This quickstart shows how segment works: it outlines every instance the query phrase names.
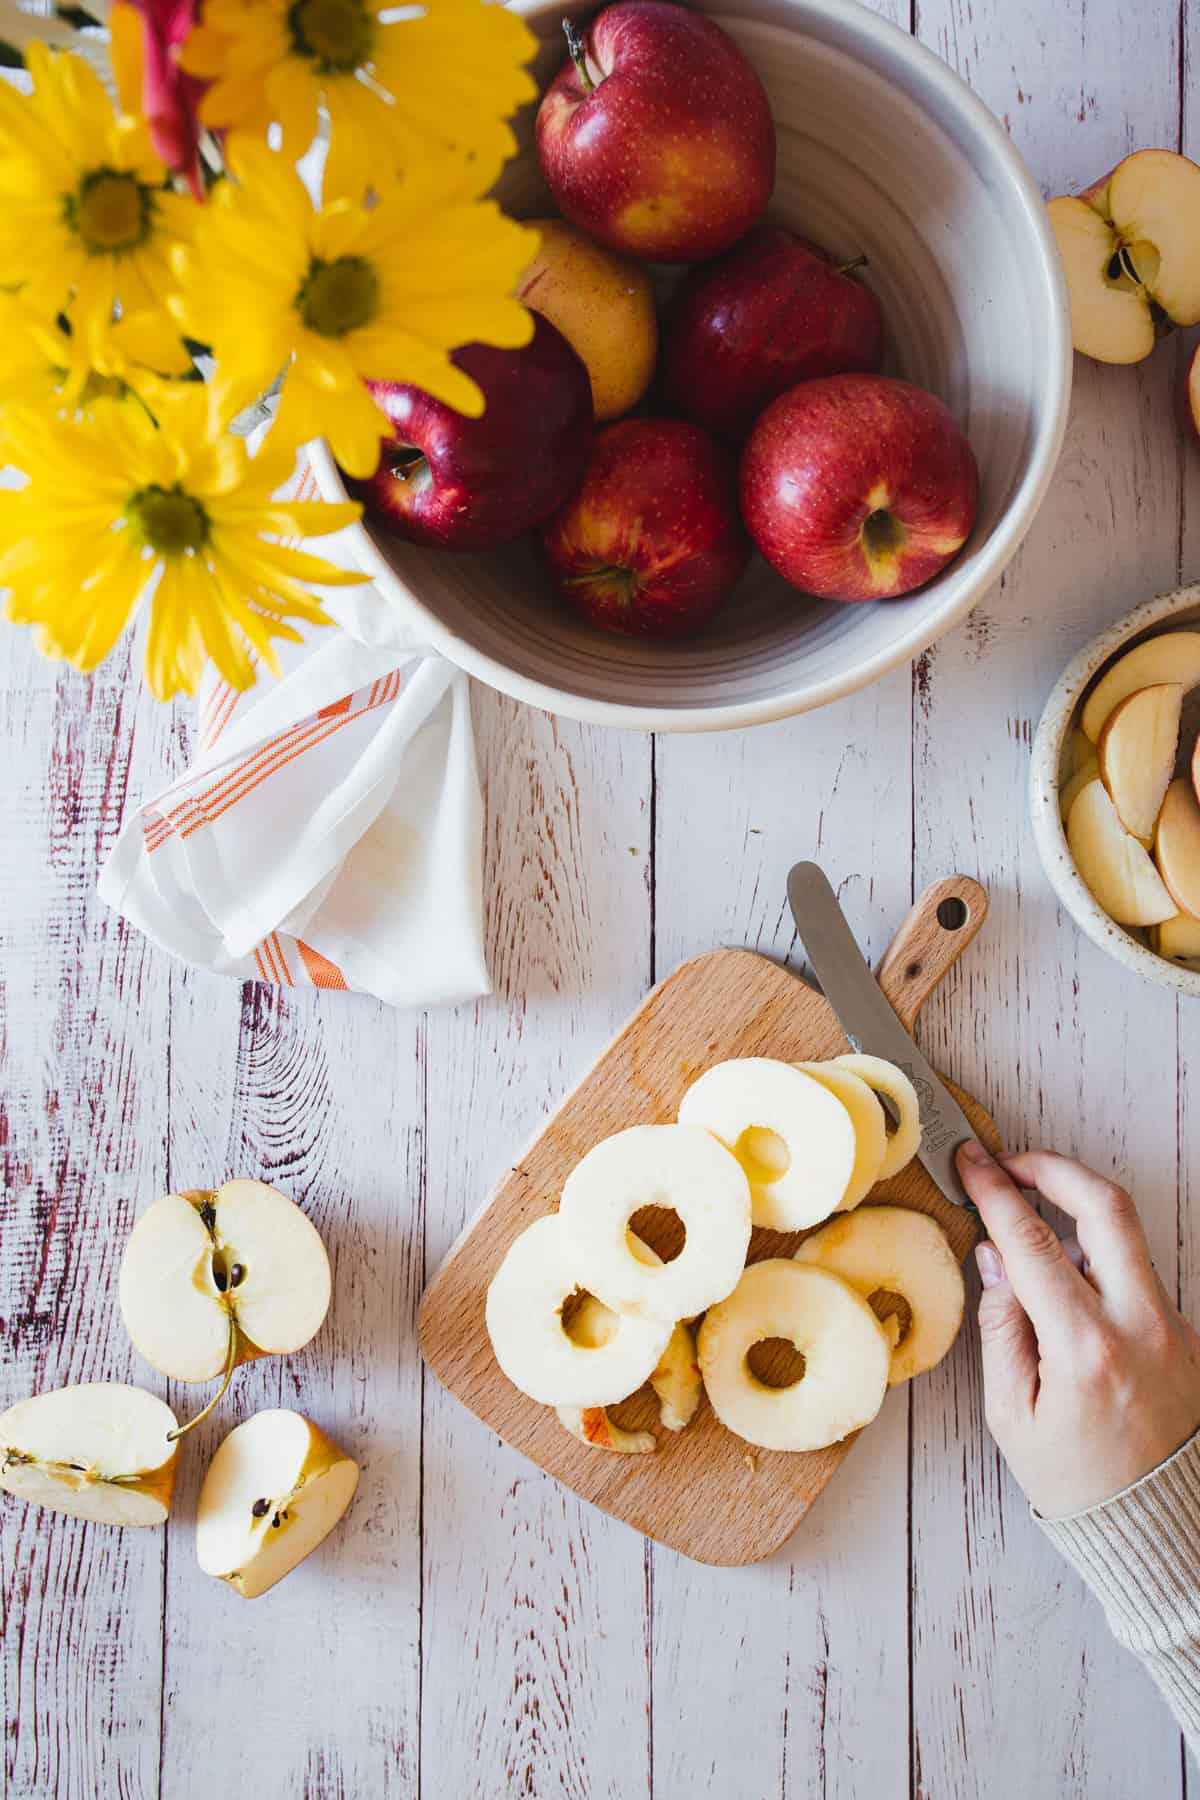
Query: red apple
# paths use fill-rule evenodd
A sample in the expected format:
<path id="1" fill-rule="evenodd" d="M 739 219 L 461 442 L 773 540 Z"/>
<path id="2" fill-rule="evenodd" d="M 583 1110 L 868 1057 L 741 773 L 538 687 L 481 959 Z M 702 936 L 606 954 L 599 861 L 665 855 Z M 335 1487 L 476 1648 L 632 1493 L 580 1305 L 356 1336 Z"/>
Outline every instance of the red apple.
<path id="1" fill-rule="evenodd" d="M 694 262 L 726 249 L 758 220 L 772 191 L 775 174 L 775 135 L 767 97 L 758 76 L 725 32 L 706 17 L 661 0 L 622 0 L 600 12 L 584 34 L 565 21 L 570 56 L 543 97 L 536 121 L 536 142 L 543 172 L 560 211 L 600 242 L 616 250 L 655 261 Z"/>
<path id="2" fill-rule="evenodd" d="M 796 588 L 818 597 L 849 601 L 890 598 L 908 592 L 932 578 L 954 557 L 968 536 L 975 517 L 978 481 L 975 459 L 965 435 L 941 400 L 909 383 L 874 374 L 845 374 L 800 384 L 775 400 L 761 416 L 745 446 L 739 474 L 742 515 L 765 558 Z"/>
<path id="3" fill-rule="evenodd" d="M 727 452 L 697 426 L 677 420 L 631 419 L 612 424 L 598 434 L 581 487 L 541 530 L 542 547 L 559 592 L 592 624 L 625 635 L 662 638 L 684 637 L 709 621 L 744 571 L 751 551 L 737 512 L 735 472 Z"/>
<path id="4" fill-rule="evenodd" d="M 452 361 L 478 384 L 486 398 L 482 417 L 469 418 L 414 385 L 372 381 L 367 386 L 394 424 L 393 436 L 384 443 L 379 468 L 370 480 L 352 485 L 372 516 L 409 541 L 450 550 L 478 550 L 510 541 L 540 523 L 572 492 L 583 472 L 591 445 L 593 421 L 590 379 L 585 364 L 556 327 L 538 314 L 532 339 L 521 349 L 503 349 L 474 342 L 453 353 Z"/>
<path id="5" fill-rule="evenodd" d="M 1198 345 L 1191 356 L 1185 378 L 1183 394 L 1183 409 L 1185 422 L 1193 439 L 1200 442 L 1200 345 Z"/>
<path id="6" fill-rule="evenodd" d="M 783 229 L 762 227 L 716 263 L 691 271 L 677 291 L 666 328 L 661 366 L 664 399 L 670 408 L 713 431 L 732 438 L 743 438 L 767 403 L 799 381 L 850 371 L 876 371 L 882 356 L 883 322 L 878 299 L 848 271 L 854 264 L 841 269 L 819 248 Z"/>

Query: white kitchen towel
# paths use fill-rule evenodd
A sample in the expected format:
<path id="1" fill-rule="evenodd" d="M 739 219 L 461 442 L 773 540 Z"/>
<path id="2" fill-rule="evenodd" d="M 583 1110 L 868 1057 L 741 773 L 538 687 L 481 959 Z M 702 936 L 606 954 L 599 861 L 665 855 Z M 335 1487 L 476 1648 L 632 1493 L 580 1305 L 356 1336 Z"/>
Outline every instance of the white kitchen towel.
<path id="1" fill-rule="evenodd" d="M 198 756 L 185 775 L 127 817 L 99 879 L 100 896 L 159 945 L 188 961 L 245 980 L 366 992 L 394 1005 L 430 1005 L 470 999 L 491 990 L 483 948 L 481 889 L 481 808 L 466 676 L 417 641 L 410 623 L 366 583 L 357 587 L 317 590 L 336 626 L 306 629 L 303 644 L 277 644 L 281 674 L 238 694 L 208 668 L 198 698 Z M 314 541 L 311 548 L 340 566 L 354 567 L 348 533 Z M 316 493 L 311 474 L 302 469 L 292 485 L 300 499 Z"/>

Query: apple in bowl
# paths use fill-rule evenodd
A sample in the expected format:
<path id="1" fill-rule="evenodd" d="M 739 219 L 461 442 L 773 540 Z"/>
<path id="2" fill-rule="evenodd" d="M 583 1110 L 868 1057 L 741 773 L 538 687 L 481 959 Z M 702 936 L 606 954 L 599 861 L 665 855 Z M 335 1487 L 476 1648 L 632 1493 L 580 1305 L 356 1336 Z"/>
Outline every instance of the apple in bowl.
<path id="1" fill-rule="evenodd" d="M 661 362 L 662 395 L 667 408 L 719 435 L 742 440 L 769 402 L 798 382 L 839 373 L 877 371 L 883 352 L 883 318 L 877 297 L 854 276 L 855 262 L 840 266 L 818 246 L 780 227 L 758 228 L 722 259 L 689 272 L 672 299 Z"/>
<path id="2" fill-rule="evenodd" d="M 485 549 L 515 540 L 547 517 L 575 487 L 586 464 L 593 432 L 592 387 L 586 364 L 564 336 L 549 320 L 535 313 L 532 340 L 518 350 L 473 343 L 453 353 L 452 361 L 475 381 L 484 394 L 485 410 L 479 418 L 469 418 L 411 383 L 368 382 L 371 393 L 393 423 L 392 437 L 384 443 L 377 472 L 366 482 L 347 483 L 375 520 L 409 541 L 432 548 L 463 551 Z"/>
<path id="3" fill-rule="evenodd" d="M 910 383 L 876 374 L 844 374 L 800 383 L 773 401 L 757 422 L 742 453 L 739 497 L 745 523 L 763 555 L 793 587 L 817 597 L 848 602 L 894 598 L 917 588 L 937 575 L 958 553 L 971 531 L 977 507 L 978 475 L 971 444 L 942 401 Z"/>
<path id="4" fill-rule="evenodd" d="M 569 21 L 563 22 L 570 54 L 541 102 L 536 121 L 537 152 L 548 187 L 561 213 L 609 248 L 655 262 L 696 262 L 727 249 L 758 220 L 771 194 L 775 177 L 775 133 L 767 96 L 758 75 L 731 39 L 714 21 L 665 0 L 623 0 L 602 10 L 583 33 Z"/>
<path id="5" fill-rule="evenodd" d="M 690 635 L 709 621 L 746 569 L 751 549 L 737 511 L 734 464 L 728 453 L 699 427 L 682 420 L 631 419 L 612 424 L 599 433 L 581 486 L 542 528 L 540 547 L 559 594 L 591 624 L 618 634 L 663 639 Z"/>

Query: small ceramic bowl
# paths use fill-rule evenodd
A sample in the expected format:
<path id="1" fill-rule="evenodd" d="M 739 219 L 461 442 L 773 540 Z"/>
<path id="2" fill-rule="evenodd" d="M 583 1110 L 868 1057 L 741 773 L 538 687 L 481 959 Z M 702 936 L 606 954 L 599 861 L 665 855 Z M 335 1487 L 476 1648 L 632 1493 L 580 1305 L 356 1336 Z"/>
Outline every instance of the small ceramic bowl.
<path id="1" fill-rule="evenodd" d="M 1200 629 L 1200 583 L 1149 599 L 1087 644 L 1067 666 L 1051 694 L 1034 738 L 1030 776 L 1030 800 L 1035 841 L 1042 865 L 1058 897 L 1079 928 L 1106 953 L 1141 977 L 1200 998 L 1200 973 L 1157 956 L 1137 934 L 1113 922 L 1095 901 L 1077 870 L 1069 850 L 1060 810 L 1060 789 L 1069 774 L 1070 734 L 1078 719 L 1081 701 L 1097 675 L 1137 640 L 1183 627 Z M 1200 704 L 1194 699 L 1185 710 L 1178 774 L 1185 774 L 1200 718 Z"/>
<path id="2" fill-rule="evenodd" d="M 751 725 L 820 706 L 863 686 L 918 653 L 965 615 L 1013 557 L 1046 492 L 1061 444 L 1072 378 L 1069 315 L 1060 264 L 1041 196 L 1003 128 L 957 75 L 912 36 L 849 0 L 691 0 L 729 31 L 765 81 L 778 129 L 778 179 L 769 217 L 821 242 L 841 260 L 864 254 L 888 327 L 890 371 L 936 391 L 965 426 L 980 466 L 981 504 L 973 533 L 959 558 L 911 599 L 848 606 L 803 598 L 758 558 L 716 621 L 693 640 L 665 645 L 593 631 L 553 599 L 544 572 L 527 542 L 483 555 L 441 555 L 415 548 L 367 521 L 354 528 L 358 563 L 436 649 L 471 674 L 519 700 L 574 718 L 644 730 L 697 730 Z M 500 179 L 499 198 L 520 218 L 552 212 L 532 145 L 533 106 L 516 121 L 520 150 Z M 513 0 L 540 42 L 534 75 L 543 88 L 563 61 L 562 16 L 582 18 L 596 7 L 587 0 Z M 326 498 L 344 496 L 339 473 L 324 444 L 312 448 L 313 471 Z"/>

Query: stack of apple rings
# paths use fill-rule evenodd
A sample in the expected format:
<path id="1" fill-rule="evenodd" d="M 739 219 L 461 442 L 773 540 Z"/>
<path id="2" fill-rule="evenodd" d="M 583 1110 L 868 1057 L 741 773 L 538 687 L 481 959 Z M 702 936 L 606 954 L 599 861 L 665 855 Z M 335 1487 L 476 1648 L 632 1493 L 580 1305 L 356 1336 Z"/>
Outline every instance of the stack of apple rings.
<path id="1" fill-rule="evenodd" d="M 679 1432 L 693 1419 L 704 1387 L 720 1422 L 753 1445 L 780 1450 L 816 1449 L 837 1441 L 875 1416 L 888 1386 L 940 1361 L 954 1340 L 964 1311 L 961 1268 L 935 1220 L 899 1207 L 863 1204 L 878 1182 L 899 1173 L 920 1145 L 917 1095 L 902 1071 L 876 1057 L 847 1055 L 828 1062 L 793 1064 L 755 1056 L 710 1067 L 685 1093 L 676 1124 L 635 1126 L 598 1143 L 567 1178 L 558 1211 L 531 1224 L 510 1246 L 489 1288 L 485 1317 L 498 1364 L 515 1387 L 556 1412 L 562 1425 L 588 1447 L 639 1455 L 658 1448 L 654 1432 L 624 1430 L 607 1411 L 650 1382 L 665 1429 Z M 776 1388 L 753 1373 L 748 1356 L 757 1344 L 776 1337 L 790 1342 L 805 1359 L 802 1381 Z M 631 1228 L 631 1219 L 648 1206 L 675 1212 L 686 1230 L 682 1252 L 665 1263 Z M 807 1235 L 794 1255 L 746 1264 L 752 1228 Z M 880 1095 L 897 1114 L 892 1131 Z"/>

